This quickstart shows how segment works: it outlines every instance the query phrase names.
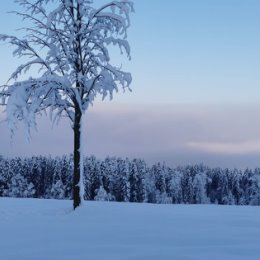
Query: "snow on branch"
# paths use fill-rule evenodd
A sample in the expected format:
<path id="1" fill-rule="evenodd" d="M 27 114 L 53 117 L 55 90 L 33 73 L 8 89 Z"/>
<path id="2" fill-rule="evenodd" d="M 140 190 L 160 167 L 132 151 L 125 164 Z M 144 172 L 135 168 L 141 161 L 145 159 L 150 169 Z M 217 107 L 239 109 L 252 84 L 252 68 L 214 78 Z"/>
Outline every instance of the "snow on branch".
<path id="1" fill-rule="evenodd" d="M 0 40 L 8 43 L 15 47 L 13 55 L 19 57 L 24 57 L 29 60 L 25 63 L 20 65 L 12 74 L 7 85 L 0 88 L 1 105 L 5 105 L 9 124 L 12 131 L 15 129 L 17 120 L 23 120 L 28 128 L 36 127 L 35 118 L 36 114 L 46 110 L 55 111 L 56 118 L 66 114 L 74 123 L 74 108 L 80 108 L 82 114 L 99 94 L 104 98 L 108 96 L 112 99 L 114 91 L 118 91 L 119 87 L 130 90 L 131 74 L 123 71 L 121 67 L 117 67 L 110 63 L 109 45 L 113 44 L 121 50 L 121 54 L 125 53 L 130 60 L 130 47 L 127 39 L 127 31 L 130 24 L 129 14 L 134 11 L 132 2 L 124 0 L 110 2 L 97 9 L 93 7 L 93 1 L 87 0 L 15 0 L 25 11 L 14 13 L 31 22 L 31 26 L 23 28 L 24 37 L 20 39 L 14 36 L 0 35 Z M 21 73 L 29 73 L 32 67 L 39 67 L 39 74 L 24 81 L 20 81 Z"/>
<path id="2" fill-rule="evenodd" d="M 16 128 L 17 122 L 21 120 L 25 122 L 26 129 L 28 129 L 28 134 L 30 128 L 35 128 L 36 126 L 35 116 L 42 111 L 46 111 L 50 107 L 52 112 L 55 111 L 58 113 L 68 111 L 67 114 L 73 121 L 73 116 L 71 111 L 70 111 L 73 105 L 68 99 L 64 99 L 65 95 L 69 96 L 72 95 L 69 82 L 64 78 L 55 75 L 51 76 L 50 75 L 47 77 L 43 76 L 43 77 L 36 79 L 30 79 L 25 81 L 17 82 L 10 86 L 4 88 L 1 92 L 2 96 L 8 97 L 8 101 L 6 105 L 7 118 L 8 124 L 13 133 Z"/>

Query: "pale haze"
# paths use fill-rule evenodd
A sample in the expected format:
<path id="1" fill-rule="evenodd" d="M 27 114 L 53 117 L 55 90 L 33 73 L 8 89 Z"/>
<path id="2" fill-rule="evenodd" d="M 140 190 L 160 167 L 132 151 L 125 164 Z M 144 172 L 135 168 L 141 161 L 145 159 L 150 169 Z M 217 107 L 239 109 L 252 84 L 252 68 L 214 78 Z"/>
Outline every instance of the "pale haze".
<path id="1" fill-rule="evenodd" d="M 118 93 L 112 102 L 98 100 L 87 113 L 85 119 L 84 147 L 87 155 L 93 154 L 100 158 L 107 156 L 136 157 L 144 158 L 148 162 L 164 161 L 170 165 L 202 163 L 213 166 L 246 168 L 260 166 L 260 16 L 260 2 L 256 0 L 241 1 L 231 0 L 208 1 L 168 0 L 158 1 L 134 0 L 136 13 L 132 15 L 132 23 L 128 37 L 132 51 L 132 60 L 129 61 L 116 52 L 113 56 L 113 61 L 133 74 L 132 92 Z M 22 124 L 11 142 L 10 134 L 5 122 L 0 123 L 0 154 L 6 156 L 59 155 L 72 153 L 73 134 L 68 121 L 64 118 L 58 126 L 52 126 L 48 117 L 38 117 L 38 132 L 33 133 L 30 144 L 25 141 Z M 17 8 L 13 1 L 4 1 L 0 8 L 0 33 L 20 35 L 15 29 L 23 26 L 19 18 L 6 12 Z M 5 84 L 10 74 L 23 61 L 12 58 L 12 47 L 1 43 L 0 48 L 0 85 Z M 5 114 L 1 112 L 0 119 L 4 120 Z M 96 4 L 105 2 L 100 0 Z"/>

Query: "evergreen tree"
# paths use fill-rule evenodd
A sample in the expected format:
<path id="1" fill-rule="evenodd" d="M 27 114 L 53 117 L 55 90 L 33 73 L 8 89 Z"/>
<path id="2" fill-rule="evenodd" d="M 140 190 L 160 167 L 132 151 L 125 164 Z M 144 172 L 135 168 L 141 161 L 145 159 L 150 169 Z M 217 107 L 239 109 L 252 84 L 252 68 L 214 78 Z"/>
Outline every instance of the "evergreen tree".
<path id="1" fill-rule="evenodd" d="M 206 187 L 207 181 L 207 177 L 205 173 L 203 172 L 199 172 L 201 173 L 196 174 L 194 178 L 194 187 L 195 203 L 198 204 L 204 204 L 209 203 L 209 199 L 207 198 Z"/>
<path id="2" fill-rule="evenodd" d="M 113 176 L 113 183 L 114 189 L 113 187 L 114 192 L 115 200 L 121 202 L 126 201 L 124 202 L 128 202 L 130 199 L 130 184 L 128 180 L 129 176 L 129 170 L 130 164 L 128 159 L 123 160 L 120 158 L 118 158 L 117 161 L 117 168 Z"/>
<path id="3" fill-rule="evenodd" d="M 172 171 L 172 176 L 170 186 L 170 194 L 172 198 L 172 203 L 177 204 L 183 203 L 183 199 L 182 195 L 183 195 L 181 182 L 182 180 L 182 173 L 180 171 L 176 170 L 174 171 Z"/>
<path id="4" fill-rule="evenodd" d="M 104 190 L 103 186 L 100 186 L 100 188 L 96 190 L 97 193 L 94 199 L 96 201 L 111 201 L 112 199 L 111 195 L 107 193 L 105 189 Z"/>
<path id="5" fill-rule="evenodd" d="M 195 203 L 194 196 L 195 198 L 194 193 L 193 180 L 191 172 L 189 167 L 187 167 L 184 172 L 181 180 L 182 194 L 183 199 L 183 203 L 188 204 L 193 204 Z"/>
<path id="6" fill-rule="evenodd" d="M 28 183 L 26 179 L 19 173 L 14 175 L 13 176 L 7 186 L 8 186 L 7 189 L 4 190 L 4 196 L 20 198 L 29 198 L 34 196 L 35 191 L 34 187 L 32 183 Z"/>
<path id="7" fill-rule="evenodd" d="M 94 200 L 95 197 L 97 193 L 97 191 L 102 185 L 101 175 L 100 170 L 100 163 L 93 155 L 85 160 L 85 165 L 84 169 L 85 175 L 85 193 L 86 199 L 90 200 Z"/>
<path id="8" fill-rule="evenodd" d="M 138 199 L 138 187 L 139 189 L 138 182 L 138 172 L 136 164 L 133 161 L 130 166 L 129 180 L 130 188 L 130 196 L 129 201 L 132 202 L 139 202 Z"/>
<path id="9" fill-rule="evenodd" d="M 250 201 L 250 205 L 260 205 L 260 173 L 257 171 L 251 178 L 252 184 L 250 188 L 250 194 L 251 192 Z"/>

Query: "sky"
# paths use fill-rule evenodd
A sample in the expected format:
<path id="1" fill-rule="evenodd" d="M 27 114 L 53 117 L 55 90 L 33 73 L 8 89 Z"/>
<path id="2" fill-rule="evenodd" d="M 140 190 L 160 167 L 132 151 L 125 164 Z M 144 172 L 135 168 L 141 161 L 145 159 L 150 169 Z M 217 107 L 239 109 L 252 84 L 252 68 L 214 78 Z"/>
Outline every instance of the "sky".
<path id="1" fill-rule="evenodd" d="M 132 73 L 133 81 L 131 86 L 132 92 L 118 93 L 112 102 L 97 100 L 87 113 L 85 120 L 84 146 L 86 154 L 93 154 L 100 158 L 107 156 L 140 157 L 151 163 L 164 160 L 170 166 L 201 163 L 211 166 L 249 168 L 260 166 L 260 16 L 260 1 L 256 0 L 161 0 L 134 0 L 135 13 L 131 15 L 131 26 L 127 35 L 131 48 L 131 61 L 115 53 L 112 60 L 117 64 L 122 65 L 123 69 Z M 14 138 L 10 142 L 9 131 L 5 123 L 0 123 L 0 154 L 7 156 L 29 156 L 37 154 L 53 155 L 68 154 L 72 152 L 72 132 L 69 124 L 65 119 L 57 126 L 52 126 L 48 118 L 42 117 L 38 119 L 38 131 L 34 133 L 29 144 L 25 141 L 22 124 L 18 129 Z M 18 8 L 12 1 L 4 1 L 0 7 L 0 33 L 20 35 L 15 29 L 22 26 L 21 19 L 6 12 Z M 4 84 L 11 73 L 21 61 L 13 58 L 11 47 L 0 43 L 0 84 Z M 96 0 L 95 4 L 100 5 L 106 1 Z M 0 118 L 4 120 L 5 114 L 0 113 Z"/>

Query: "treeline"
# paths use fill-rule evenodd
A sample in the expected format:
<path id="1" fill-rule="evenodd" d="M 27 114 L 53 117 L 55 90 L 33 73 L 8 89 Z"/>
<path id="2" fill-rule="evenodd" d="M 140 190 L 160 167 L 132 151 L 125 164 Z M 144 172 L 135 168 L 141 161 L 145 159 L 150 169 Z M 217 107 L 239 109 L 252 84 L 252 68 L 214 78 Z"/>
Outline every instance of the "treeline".
<path id="1" fill-rule="evenodd" d="M 117 158 L 107 158 L 104 160 L 99 160 L 93 156 L 84 159 L 84 176 L 85 200 L 92 200 L 114 201 L 125 202 L 136 202 L 186 204 L 206 204 L 210 203 L 221 204 L 252 205 L 260 205 L 260 167 L 253 170 L 247 169 L 243 171 L 236 169 L 232 169 L 210 168 L 203 165 L 198 165 L 172 168 L 168 167 L 164 164 L 158 163 L 150 167 L 142 160 L 138 159 L 133 160 Z M 72 191 L 73 163 L 73 157 L 67 156 L 54 158 L 39 156 L 25 159 L 19 158 L 9 159 L 0 157 L 0 196 L 15 197 L 47 198 L 64 199 L 71 199 Z"/>

